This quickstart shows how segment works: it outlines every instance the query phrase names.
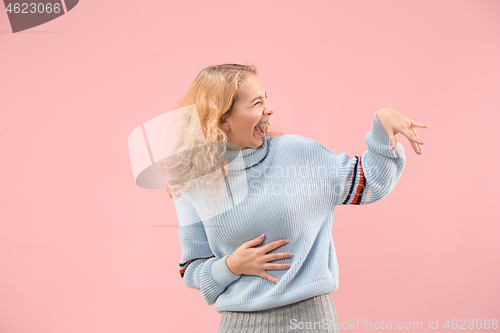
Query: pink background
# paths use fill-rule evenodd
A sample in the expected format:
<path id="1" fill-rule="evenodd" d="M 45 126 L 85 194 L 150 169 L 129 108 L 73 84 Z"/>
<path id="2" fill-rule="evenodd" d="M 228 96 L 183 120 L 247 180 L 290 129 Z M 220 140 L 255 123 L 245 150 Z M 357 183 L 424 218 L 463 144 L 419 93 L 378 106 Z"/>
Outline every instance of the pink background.
<path id="1" fill-rule="evenodd" d="M 373 205 L 340 207 L 336 210 L 333 231 L 340 268 L 340 288 L 333 295 L 339 321 L 422 322 L 426 332 L 429 321 L 439 320 L 439 331 L 451 331 L 443 327 L 446 319 L 500 319 L 500 251 L 498 213 L 497 137 L 500 105 L 500 0 L 463 1 L 449 0 L 387 1 L 201 1 L 86 1 L 62 17 L 24 32 L 12 34 L 5 11 L 0 12 L 0 89 L 2 182 L 0 196 L 0 333 L 217 332 L 221 315 L 205 304 L 200 292 L 184 286 L 177 270 L 180 253 L 174 206 L 164 190 L 145 190 L 134 184 L 126 138 L 141 123 L 173 109 L 202 67 L 229 62 L 256 64 L 274 110 L 273 124 L 287 133 L 310 137 L 337 153 L 346 152 L 352 157 L 366 151 L 365 136 L 370 129 L 373 112 L 383 107 L 392 107 L 412 119 L 429 124 L 418 132 L 425 143 L 423 156 L 416 155 L 404 135 L 396 135 L 408 155 L 401 182 L 387 198 Z"/>

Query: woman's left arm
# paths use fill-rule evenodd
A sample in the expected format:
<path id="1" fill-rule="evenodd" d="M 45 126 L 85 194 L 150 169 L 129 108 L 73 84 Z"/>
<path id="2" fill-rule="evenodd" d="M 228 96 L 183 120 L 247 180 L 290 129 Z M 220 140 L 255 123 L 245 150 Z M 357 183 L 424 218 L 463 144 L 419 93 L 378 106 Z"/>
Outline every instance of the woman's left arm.
<path id="1" fill-rule="evenodd" d="M 411 120 L 394 109 L 385 108 L 375 112 L 372 118 L 372 130 L 366 134 L 365 141 L 369 148 L 360 156 L 356 156 L 352 159 L 345 153 L 335 154 L 336 169 L 334 182 L 333 195 L 335 205 L 361 205 L 376 202 L 391 193 L 402 175 L 406 161 L 403 145 L 396 141 L 395 134 L 400 133 L 406 136 L 417 154 L 422 143 L 414 127 L 427 127 L 427 125 Z"/>

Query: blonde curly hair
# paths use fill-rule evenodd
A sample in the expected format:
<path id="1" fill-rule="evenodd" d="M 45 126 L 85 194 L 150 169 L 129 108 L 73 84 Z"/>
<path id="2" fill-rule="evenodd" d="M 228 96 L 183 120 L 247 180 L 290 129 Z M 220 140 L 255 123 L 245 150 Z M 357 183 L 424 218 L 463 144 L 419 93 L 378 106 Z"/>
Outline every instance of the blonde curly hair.
<path id="1" fill-rule="evenodd" d="M 252 64 L 220 64 L 204 68 L 196 77 L 187 92 L 178 104 L 177 109 L 195 105 L 198 120 L 195 113 L 187 113 L 175 122 L 180 134 L 174 145 L 175 149 L 178 153 L 162 161 L 161 166 L 163 173 L 171 178 L 167 183 L 167 192 L 172 200 L 181 196 L 181 191 L 190 189 L 196 186 L 207 183 L 210 193 L 209 197 L 215 193 L 212 184 L 215 179 L 219 194 L 223 194 L 223 179 L 227 172 L 227 162 L 224 157 L 227 147 L 227 135 L 218 125 L 233 113 L 233 106 L 240 96 L 240 90 L 248 72 L 257 75 L 257 67 Z M 273 137 L 284 135 L 278 129 L 264 127 L 268 141 Z M 203 131 L 204 138 L 200 138 L 194 131 L 199 130 L 200 124 Z"/>

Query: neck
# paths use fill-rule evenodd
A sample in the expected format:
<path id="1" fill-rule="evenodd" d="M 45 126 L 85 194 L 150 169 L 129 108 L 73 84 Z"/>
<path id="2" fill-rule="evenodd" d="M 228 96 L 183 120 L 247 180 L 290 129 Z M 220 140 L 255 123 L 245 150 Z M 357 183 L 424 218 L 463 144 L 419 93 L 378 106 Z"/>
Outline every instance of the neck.
<path id="1" fill-rule="evenodd" d="M 236 170 L 247 169 L 259 163 L 266 158 L 268 152 L 269 144 L 267 137 L 264 135 L 262 139 L 262 143 L 259 147 L 255 148 L 248 147 L 248 148 L 237 150 L 238 145 L 233 143 L 228 142 L 227 146 L 226 154 L 227 162 L 229 165 L 229 169 Z M 230 146 L 234 146 L 230 148 Z"/>

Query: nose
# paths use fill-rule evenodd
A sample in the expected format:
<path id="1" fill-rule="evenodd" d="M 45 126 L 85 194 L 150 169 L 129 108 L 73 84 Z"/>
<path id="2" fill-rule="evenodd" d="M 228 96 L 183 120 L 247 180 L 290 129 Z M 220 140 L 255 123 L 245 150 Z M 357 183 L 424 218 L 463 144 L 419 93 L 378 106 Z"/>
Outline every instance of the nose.
<path id="1" fill-rule="evenodd" d="M 263 110 L 263 114 L 270 116 L 271 115 L 275 112 L 274 111 L 271 107 L 267 105 L 264 111 Z"/>

